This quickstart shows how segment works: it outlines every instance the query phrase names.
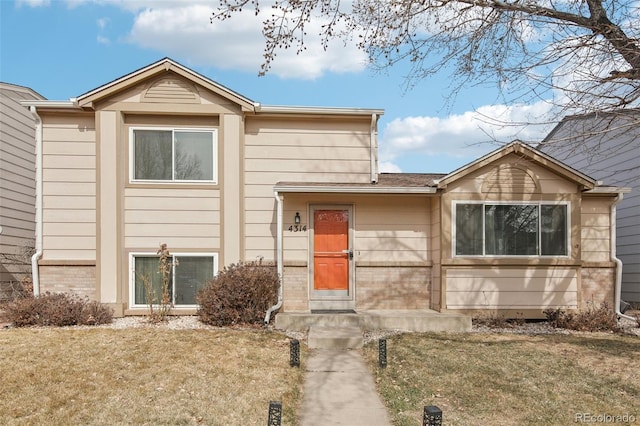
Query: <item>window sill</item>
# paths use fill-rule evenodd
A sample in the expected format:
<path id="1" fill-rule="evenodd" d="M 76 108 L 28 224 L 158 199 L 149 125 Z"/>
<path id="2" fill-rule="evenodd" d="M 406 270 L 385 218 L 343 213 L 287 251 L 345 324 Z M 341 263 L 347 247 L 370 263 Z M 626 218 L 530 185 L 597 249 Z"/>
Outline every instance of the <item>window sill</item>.
<path id="1" fill-rule="evenodd" d="M 539 257 L 520 257 L 516 258 L 494 257 L 477 257 L 475 258 L 465 258 L 443 259 L 441 263 L 442 266 L 530 266 L 534 265 L 547 266 L 556 266 L 577 267 L 582 266 L 582 261 L 569 258 Z"/>
<path id="2" fill-rule="evenodd" d="M 177 182 L 130 182 L 125 185 L 125 188 L 130 189 L 203 189 L 201 190 L 219 189 L 220 185 L 217 183 L 195 183 L 191 182 L 187 183 Z"/>

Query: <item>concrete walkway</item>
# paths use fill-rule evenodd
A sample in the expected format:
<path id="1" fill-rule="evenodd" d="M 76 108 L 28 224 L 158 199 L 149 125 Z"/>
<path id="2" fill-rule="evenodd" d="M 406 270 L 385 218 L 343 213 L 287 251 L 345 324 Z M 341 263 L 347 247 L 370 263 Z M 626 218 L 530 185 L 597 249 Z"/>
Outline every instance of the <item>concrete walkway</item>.
<path id="1" fill-rule="evenodd" d="M 339 349 L 311 349 L 306 366 L 303 403 L 301 409 L 301 426 L 340 425 L 361 426 L 387 426 L 391 424 L 385 407 L 377 393 L 373 378 L 366 366 L 359 350 Z"/>

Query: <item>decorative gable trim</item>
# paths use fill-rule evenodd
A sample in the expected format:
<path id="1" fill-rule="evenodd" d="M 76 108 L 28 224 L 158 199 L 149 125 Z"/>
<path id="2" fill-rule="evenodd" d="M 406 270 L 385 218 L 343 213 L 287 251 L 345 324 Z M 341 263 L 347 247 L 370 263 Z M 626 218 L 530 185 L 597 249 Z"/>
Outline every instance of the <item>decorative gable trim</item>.
<path id="1" fill-rule="evenodd" d="M 195 104 L 200 103 L 200 96 L 196 87 L 181 79 L 172 77 L 165 77 L 151 82 L 148 87 L 143 93 L 142 98 L 142 102 L 159 103 L 176 103 Z"/>
<path id="2" fill-rule="evenodd" d="M 524 167 L 513 164 L 502 164 L 494 169 L 485 179 L 482 186 L 482 193 L 508 193 L 529 194 L 540 193 L 540 187 L 538 179 L 533 172 Z"/>

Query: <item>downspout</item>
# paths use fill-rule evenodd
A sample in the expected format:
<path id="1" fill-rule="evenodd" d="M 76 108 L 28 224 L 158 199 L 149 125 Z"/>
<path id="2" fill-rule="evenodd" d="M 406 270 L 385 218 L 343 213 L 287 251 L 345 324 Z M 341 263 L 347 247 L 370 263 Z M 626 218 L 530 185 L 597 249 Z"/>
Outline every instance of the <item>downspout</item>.
<path id="1" fill-rule="evenodd" d="M 278 193 L 278 191 L 274 191 L 274 195 L 276 200 L 277 211 L 276 213 L 277 217 L 276 240 L 276 259 L 277 271 L 279 279 L 278 298 L 277 303 L 267 310 L 264 321 L 265 325 L 269 324 L 272 313 L 281 308 L 283 301 L 283 236 L 283 199 Z"/>
<path id="2" fill-rule="evenodd" d="M 29 108 L 35 120 L 36 153 L 36 206 L 35 204 L 36 233 L 35 252 L 31 258 L 33 289 L 34 296 L 40 296 L 39 268 L 38 261 L 43 256 L 42 241 L 43 220 L 42 205 L 42 142 L 43 136 L 42 122 L 41 118 L 38 114 L 35 106 L 30 106 Z"/>
<path id="3" fill-rule="evenodd" d="M 610 230 L 611 236 L 610 240 L 611 248 L 611 260 L 616 263 L 615 291 L 614 295 L 615 313 L 620 317 L 634 321 L 636 320 L 636 318 L 623 314 L 620 310 L 621 294 L 622 272 L 623 265 L 621 260 L 617 256 L 616 250 L 617 242 L 617 205 L 622 201 L 624 196 L 622 192 L 620 192 L 614 201 L 611 206 L 611 221 Z"/>
<path id="4" fill-rule="evenodd" d="M 371 178 L 370 176 L 371 183 L 378 184 L 377 161 L 377 157 L 376 159 L 377 151 L 377 125 L 378 115 L 375 113 L 373 113 L 371 118 L 370 139 L 370 160 Z"/>

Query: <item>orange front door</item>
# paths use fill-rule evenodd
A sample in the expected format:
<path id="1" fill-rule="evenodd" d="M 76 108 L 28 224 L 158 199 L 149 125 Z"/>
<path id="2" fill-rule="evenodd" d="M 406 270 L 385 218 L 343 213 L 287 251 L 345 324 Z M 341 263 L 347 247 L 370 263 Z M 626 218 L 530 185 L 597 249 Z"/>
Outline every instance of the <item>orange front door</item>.
<path id="1" fill-rule="evenodd" d="M 349 210 L 315 210 L 314 215 L 314 290 L 329 290 L 348 291 L 349 287 Z"/>

